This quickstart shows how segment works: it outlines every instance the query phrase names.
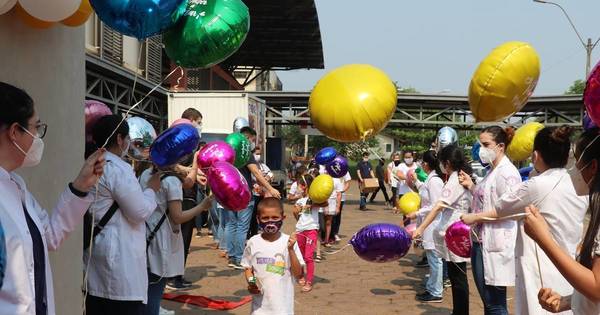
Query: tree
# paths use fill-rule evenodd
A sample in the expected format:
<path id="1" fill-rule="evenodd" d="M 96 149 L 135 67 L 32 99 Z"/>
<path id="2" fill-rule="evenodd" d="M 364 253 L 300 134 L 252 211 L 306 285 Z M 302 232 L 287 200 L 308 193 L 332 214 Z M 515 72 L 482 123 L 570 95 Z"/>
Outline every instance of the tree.
<path id="1" fill-rule="evenodd" d="M 585 87 L 586 83 L 583 80 L 579 79 L 577 81 L 576 79 L 573 83 L 564 94 L 568 95 L 579 94 L 583 94 Z"/>
<path id="2" fill-rule="evenodd" d="M 415 94 L 419 94 L 420 92 L 414 88 L 412 87 L 404 87 L 404 88 L 399 85 L 397 81 L 394 81 L 393 84 L 394 84 L 396 88 L 398 93 L 404 93 Z"/>

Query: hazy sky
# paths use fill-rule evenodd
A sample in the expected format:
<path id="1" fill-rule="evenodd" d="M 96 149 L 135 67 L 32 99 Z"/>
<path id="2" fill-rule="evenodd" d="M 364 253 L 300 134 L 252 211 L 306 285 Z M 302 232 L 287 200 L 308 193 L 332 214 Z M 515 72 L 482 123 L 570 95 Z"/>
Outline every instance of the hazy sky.
<path id="1" fill-rule="evenodd" d="M 302 70 L 277 72 L 286 91 L 309 91 L 324 73 L 339 66 L 351 63 L 367 63 L 379 67 L 402 86 L 411 86 L 423 93 L 443 93 L 466 95 L 471 76 L 481 60 L 495 47 L 504 42 L 515 40 L 529 42 L 538 52 L 542 66 L 540 78 L 535 94 L 540 95 L 562 94 L 573 81 L 585 77 L 585 50 L 560 9 L 552 5 L 535 3 L 531 0 L 460 0 L 456 1 L 440 0 L 315 0 L 319 17 L 325 63 L 325 70 Z M 557 0 L 569 13 L 584 40 L 591 36 L 593 42 L 600 37 L 600 0 Z M 592 68 L 600 57 L 600 44 L 592 54 Z"/>

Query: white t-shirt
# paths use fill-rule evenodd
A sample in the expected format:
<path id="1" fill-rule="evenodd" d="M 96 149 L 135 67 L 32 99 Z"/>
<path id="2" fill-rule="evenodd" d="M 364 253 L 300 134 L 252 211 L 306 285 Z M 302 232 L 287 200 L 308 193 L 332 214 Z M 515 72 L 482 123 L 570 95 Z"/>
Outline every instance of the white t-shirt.
<path id="1" fill-rule="evenodd" d="M 398 180 L 398 185 L 397 183 L 398 191 L 397 195 L 403 195 L 412 191 L 410 187 L 406 184 L 406 180 Z M 417 164 L 413 162 L 414 163 L 410 166 L 406 165 L 403 161 L 394 171 L 394 175 L 395 174 L 399 171 L 403 173 L 406 176 L 409 170 L 417 168 Z"/>
<path id="2" fill-rule="evenodd" d="M 351 177 L 350 172 L 347 172 L 345 176 L 341 179 L 343 179 L 343 183 L 342 192 L 345 185 L 346 183 L 352 180 Z M 344 202 L 345 202 L 346 198 L 346 192 L 343 192 L 342 195 L 341 201 Z"/>
<path id="3" fill-rule="evenodd" d="M 345 185 L 343 178 L 333 178 L 334 188 L 331 195 L 330 196 L 328 201 L 329 207 L 329 212 L 327 213 L 333 213 L 334 215 L 337 210 L 337 195 L 338 193 L 342 193 L 342 198 Z"/>
<path id="4" fill-rule="evenodd" d="M 241 265 L 246 268 L 252 268 L 261 292 L 262 293 L 253 296 L 251 315 L 294 315 L 294 281 L 291 272 L 290 256 L 287 245 L 290 236 L 282 233 L 277 241 L 271 242 L 263 239 L 261 235 L 256 235 L 249 239 L 246 245 L 243 256 L 241 261 Z M 302 255 L 296 242 L 294 246 L 294 252 L 301 265 L 305 265 Z"/>
<path id="5" fill-rule="evenodd" d="M 318 207 L 313 207 L 310 205 L 307 206 L 308 196 L 300 199 L 296 202 L 296 206 L 303 207 L 299 217 L 298 221 L 296 225 L 296 231 L 300 232 L 304 231 L 313 230 L 319 230 L 319 222 Z"/>
<path id="6" fill-rule="evenodd" d="M 290 188 L 288 192 L 289 195 L 296 195 L 298 192 L 298 182 L 296 181 L 294 181 L 290 187 Z"/>
<path id="7" fill-rule="evenodd" d="M 395 166 L 393 161 L 389 163 L 387 169 L 391 174 L 390 175 L 390 186 L 393 187 L 397 187 L 398 183 L 398 181 L 394 175 L 397 171 L 397 167 Z"/>

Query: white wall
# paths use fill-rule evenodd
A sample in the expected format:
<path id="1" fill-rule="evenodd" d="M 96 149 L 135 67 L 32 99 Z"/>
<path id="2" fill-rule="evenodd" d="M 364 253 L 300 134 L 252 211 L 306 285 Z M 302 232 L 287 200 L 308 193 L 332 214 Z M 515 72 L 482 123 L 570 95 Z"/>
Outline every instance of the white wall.
<path id="1" fill-rule="evenodd" d="M 49 125 L 47 134 L 44 140 L 46 144 L 42 162 L 38 167 L 20 172 L 24 177 L 30 190 L 42 205 L 51 210 L 68 182 L 76 176 L 82 163 L 84 147 L 83 104 L 85 88 L 84 27 L 68 28 L 59 24 L 47 30 L 33 29 L 21 23 L 14 13 L 0 15 L 0 80 L 24 88 L 34 99 L 40 118 Z M 81 285 L 82 281 L 81 230 L 78 230 L 68 239 L 57 253 L 51 253 L 50 258 L 54 276 L 54 285 L 58 315 L 81 315 Z"/>
<path id="2" fill-rule="evenodd" d="M 389 158 L 394 151 L 394 139 L 391 137 L 381 134 L 377 135 L 377 137 L 379 141 L 379 150 L 384 158 Z M 386 149 L 387 144 L 391 144 L 391 151 L 388 152 Z"/>

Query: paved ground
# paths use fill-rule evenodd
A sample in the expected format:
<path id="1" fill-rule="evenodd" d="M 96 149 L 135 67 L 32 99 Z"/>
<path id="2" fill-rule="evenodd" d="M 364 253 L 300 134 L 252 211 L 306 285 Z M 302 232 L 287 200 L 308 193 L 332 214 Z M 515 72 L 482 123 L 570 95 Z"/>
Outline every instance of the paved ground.
<path id="1" fill-rule="evenodd" d="M 338 254 L 327 256 L 324 261 L 316 265 L 316 278 L 313 292 L 303 293 L 296 289 L 295 302 L 296 314 L 428 314 L 450 314 L 451 298 L 450 288 L 444 291 L 444 302 L 440 304 L 423 304 L 414 299 L 415 292 L 420 291 L 422 280 L 428 269 L 420 269 L 412 267 L 419 258 L 419 252 L 413 249 L 407 256 L 397 262 L 377 264 L 364 261 L 357 257 L 350 246 Z M 194 239 L 185 278 L 194 282 L 194 287 L 185 293 L 201 295 L 213 298 L 232 300 L 239 300 L 241 296 L 247 295 L 245 280 L 241 271 L 235 271 L 227 268 L 225 259 L 219 257 L 218 252 L 209 248 L 211 238 L 206 236 L 199 239 Z M 381 193 L 378 197 L 379 202 L 368 207 L 368 211 L 359 211 L 357 202 L 358 196 L 355 183 L 351 189 L 348 203 L 344 208 L 341 230 L 343 241 L 335 248 L 341 248 L 348 240 L 351 235 L 365 225 L 377 222 L 398 222 L 399 217 L 384 209 Z M 176 315 L 207 314 L 249 314 L 250 310 L 249 304 L 228 312 L 216 311 L 165 301 L 162 306 L 176 311 Z M 470 308 L 471 314 L 483 314 L 482 305 L 472 279 L 471 271 L 468 271 L 471 293 Z M 290 205 L 286 205 L 287 218 L 284 225 L 284 233 L 292 232 L 295 224 Z M 509 290 L 509 298 L 513 296 L 513 291 Z"/>

